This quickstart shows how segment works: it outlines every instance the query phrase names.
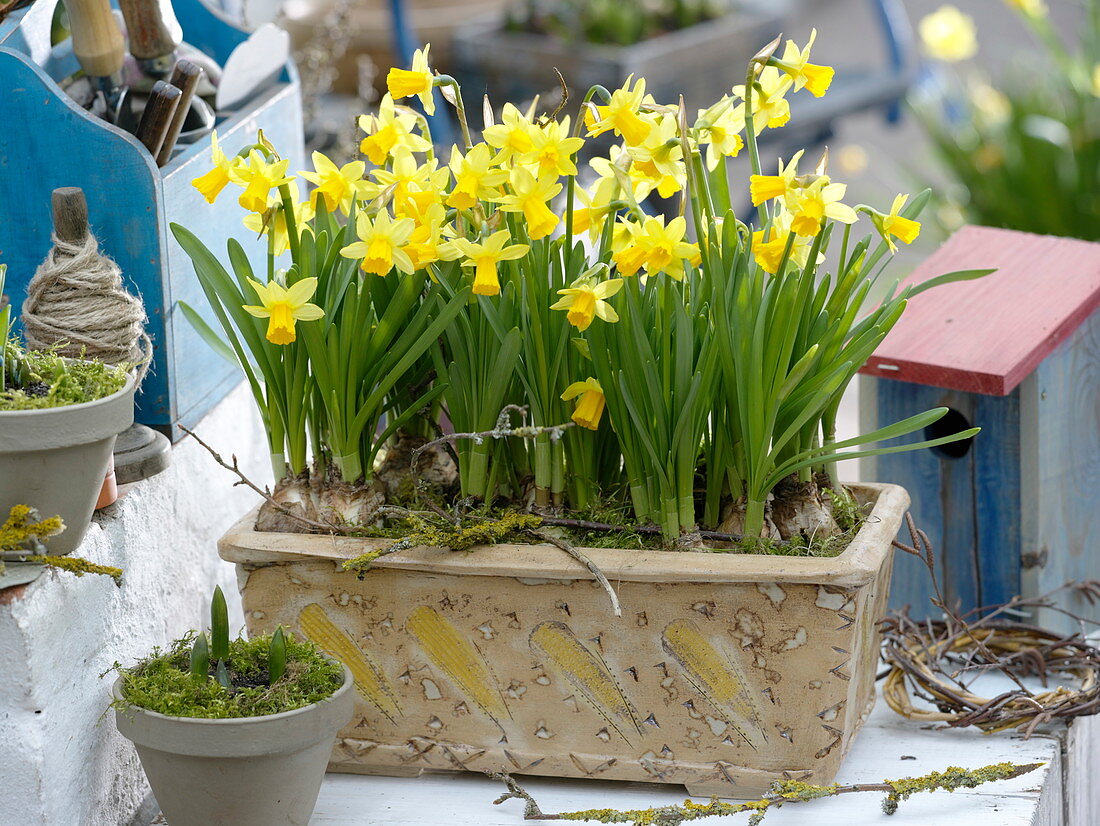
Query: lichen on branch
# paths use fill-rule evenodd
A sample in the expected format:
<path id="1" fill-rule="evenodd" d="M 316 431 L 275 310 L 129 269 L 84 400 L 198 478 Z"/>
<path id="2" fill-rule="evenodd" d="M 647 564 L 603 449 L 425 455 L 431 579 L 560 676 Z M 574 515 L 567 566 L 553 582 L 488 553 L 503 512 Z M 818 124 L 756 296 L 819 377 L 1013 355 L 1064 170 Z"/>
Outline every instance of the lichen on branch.
<path id="1" fill-rule="evenodd" d="M 970 770 L 958 767 L 951 767 L 916 777 L 887 780 L 877 783 L 816 785 L 794 780 L 774 782 L 768 793 L 758 800 L 731 804 L 714 798 L 707 803 L 698 803 L 688 799 L 683 804 L 643 809 L 621 810 L 606 808 L 554 813 L 543 812 L 536 800 L 507 773 L 488 772 L 489 776 L 506 784 L 508 791 L 493 802 L 499 804 L 511 799 L 523 800 L 525 804 L 524 819 L 530 820 L 593 821 L 608 824 L 632 824 L 636 826 L 675 826 L 704 818 L 748 814 L 747 826 L 759 826 L 769 811 L 790 803 L 804 803 L 821 798 L 860 792 L 884 792 L 883 811 L 888 815 L 895 814 L 900 802 L 919 792 L 954 791 L 960 788 L 972 788 L 991 782 L 1016 778 L 1042 767 L 1044 763 L 1018 764 L 1003 762 Z"/>

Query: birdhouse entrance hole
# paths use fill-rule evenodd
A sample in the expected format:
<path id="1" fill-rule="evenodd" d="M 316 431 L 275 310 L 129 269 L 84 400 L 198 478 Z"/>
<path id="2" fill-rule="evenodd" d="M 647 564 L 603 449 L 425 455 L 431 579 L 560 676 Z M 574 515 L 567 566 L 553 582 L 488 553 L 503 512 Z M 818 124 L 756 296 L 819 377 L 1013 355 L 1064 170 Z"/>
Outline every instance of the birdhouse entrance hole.
<path id="1" fill-rule="evenodd" d="M 954 408 L 949 408 L 944 416 L 924 429 L 924 439 L 936 439 L 958 433 L 971 427 L 970 422 L 966 416 Z M 963 457 L 969 452 L 974 437 L 930 448 L 934 454 L 943 459 L 958 459 Z"/>

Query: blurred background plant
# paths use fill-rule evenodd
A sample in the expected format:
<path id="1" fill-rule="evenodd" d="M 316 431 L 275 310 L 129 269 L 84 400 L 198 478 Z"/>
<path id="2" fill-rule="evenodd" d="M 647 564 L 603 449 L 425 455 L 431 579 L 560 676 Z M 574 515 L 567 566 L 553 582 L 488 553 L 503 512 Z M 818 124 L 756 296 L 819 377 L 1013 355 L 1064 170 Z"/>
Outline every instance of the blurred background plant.
<path id="1" fill-rule="evenodd" d="M 1093 240 L 1100 238 L 1100 22 L 1100 1 L 1084 0 L 1086 23 L 1070 37 L 1061 35 L 1051 23 L 1044 0 L 1004 0 L 1037 42 L 1027 59 L 994 76 L 967 62 L 979 52 L 978 30 L 972 18 L 949 5 L 922 18 L 919 28 L 924 50 L 939 65 L 934 79 L 910 95 L 913 111 L 931 140 L 935 160 L 958 185 L 944 190 L 948 211 L 970 223 Z"/>
<path id="2" fill-rule="evenodd" d="M 526 0 L 508 9 L 506 26 L 507 30 L 553 35 L 569 41 L 611 45 L 631 45 L 661 34 L 679 30 L 715 19 L 730 11 L 730 0 L 554 0 L 548 2 Z"/>

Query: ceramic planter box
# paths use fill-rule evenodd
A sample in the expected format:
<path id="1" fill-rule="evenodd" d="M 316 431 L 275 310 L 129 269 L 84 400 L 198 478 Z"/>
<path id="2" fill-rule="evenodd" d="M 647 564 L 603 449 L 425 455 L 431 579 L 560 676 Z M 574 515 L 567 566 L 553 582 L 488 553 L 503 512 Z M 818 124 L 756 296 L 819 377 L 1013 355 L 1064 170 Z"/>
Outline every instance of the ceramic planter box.
<path id="1" fill-rule="evenodd" d="M 560 70 L 578 99 L 593 85 L 600 84 L 611 90 L 620 87 L 630 75 L 646 78 L 647 90 L 659 101 L 677 101 L 682 93 L 690 107 L 708 107 L 744 79 L 748 62 L 759 49 L 780 33 L 787 4 L 774 2 L 745 4 L 723 17 L 627 46 L 570 43 L 552 36 L 503 30 L 499 16 L 475 22 L 455 33 L 453 44 L 455 72 L 469 89 L 486 89 L 495 102 L 522 100 L 558 87 L 555 67 Z"/>
<path id="2" fill-rule="evenodd" d="M 496 545 L 462 553 L 422 547 L 381 558 L 363 581 L 340 569 L 342 562 L 380 544 L 376 540 L 254 532 L 252 513 L 218 543 L 222 557 L 238 564 L 249 633 L 269 633 L 280 623 L 306 635 L 352 668 L 360 695 L 355 723 L 341 732 L 329 767 L 338 771 L 414 775 L 424 769 L 505 770 L 529 774 L 685 784 L 693 794 L 757 795 L 784 771 L 820 783 L 830 782 L 873 703 L 879 640 L 876 623 L 886 609 L 894 539 L 909 501 L 905 490 L 893 485 L 865 485 L 853 489 L 874 510 L 852 544 L 837 558 L 823 559 L 591 549 L 587 552 L 617 588 L 624 614 L 615 618 L 605 593 L 576 562 L 552 546 Z"/>

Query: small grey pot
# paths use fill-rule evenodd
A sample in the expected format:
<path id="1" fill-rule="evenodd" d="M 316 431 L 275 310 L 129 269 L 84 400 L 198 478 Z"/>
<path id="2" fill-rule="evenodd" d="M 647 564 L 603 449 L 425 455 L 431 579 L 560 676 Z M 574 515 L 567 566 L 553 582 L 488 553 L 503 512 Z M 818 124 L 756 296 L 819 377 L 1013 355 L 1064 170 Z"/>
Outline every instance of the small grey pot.
<path id="1" fill-rule="evenodd" d="M 88 403 L 38 410 L 0 411 L 0 522 L 13 505 L 24 504 L 36 508 L 43 519 L 59 514 L 67 528 L 48 542 L 48 553 L 60 555 L 71 553 L 78 547 L 87 529 L 109 465 L 116 436 L 133 424 L 135 387 L 133 375 L 129 375 L 123 388 L 109 396 Z"/>
<path id="2" fill-rule="evenodd" d="M 350 722 L 354 707 L 354 678 L 345 666 L 344 684 L 328 699 L 293 711 L 252 718 L 205 719 L 166 716 L 134 706 L 114 710 L 118 732 L 134 743 L 154 795 L 169 826 L 308 826 L 339 728 Z M 112 689 L 114 697 L 121 700 L 121 676 Z"/>

